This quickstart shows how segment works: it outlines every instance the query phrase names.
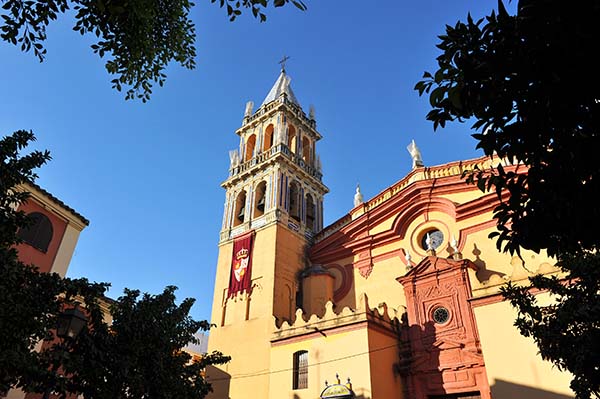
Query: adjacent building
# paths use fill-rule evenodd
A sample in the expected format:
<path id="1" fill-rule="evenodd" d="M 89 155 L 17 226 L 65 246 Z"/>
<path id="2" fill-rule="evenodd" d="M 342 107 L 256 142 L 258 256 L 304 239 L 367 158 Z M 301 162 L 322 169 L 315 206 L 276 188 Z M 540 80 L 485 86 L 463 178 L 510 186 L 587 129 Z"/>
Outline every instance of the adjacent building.
<path id="1" fill-rule="evenodd" d="M 17 208 L 28 214 L 32 220 L 32 224 L 26 228 L 21 230 L 17 233 L 24 242 L 17 247 L 20 260 L 26 264 L 35 264 L 41 272 L 54 272 L 64 277 L 66 273 L 80 234 L 83 229 L 89 225 L 89 221 L 75 210 L 53 195 L 36 184 L 28 184 L 19 188 L 30 193 L 29 199 Z"/>
<path id="2" fill-rule="evenodd" d="M 54 272 L 64 277 L 67 271 L 81 231 L 89 225 L 89 221 L 75 210 L 53 195 L 36 184 L 24 184 L 17 189 L 29 192 L 30 196 L 28 200 L 20 205 L 17 209 L 26 212 L 33 222 L 26 228 L 19 230 L 18 235 L 24 241 L 17 246 L 20 260 L 27 265 L 33 264 L 42 272 Z M 27 394 L 17 389 L 12 389 L 7 393 L 6 399 L 22 399 L 28 397 L 38 397 L 42 395 Z"/>

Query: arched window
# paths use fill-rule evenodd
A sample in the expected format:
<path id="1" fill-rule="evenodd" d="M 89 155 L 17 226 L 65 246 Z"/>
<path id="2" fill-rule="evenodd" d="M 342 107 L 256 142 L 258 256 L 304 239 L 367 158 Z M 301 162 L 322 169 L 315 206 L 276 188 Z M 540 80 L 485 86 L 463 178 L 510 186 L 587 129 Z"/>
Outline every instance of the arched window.
<path id="1" fill-rule="evenodd" d="M 292 182 L 289 187 L 289 215 L 294 219 L 299 222 L 300 220 L 300 207 L 299 190 L 298 186 L 296 182 Z"/>
<path id="2" fill-rule="evenodd" d="M 233 225 L 234 227 L 242 224 L 245 220 L 246 196 L 246 192 L 242 190 L 238 195 L 236 199 L 234 216 Z"/>
<path id="3" fill-rule="evenodd" d="M 300 350 L 293 354 L 293 390 L 304 389 L 308 388 L 308 351 L 304 350 Z"/>
<path id="4" fill-rule="evenodd" d="M 18 235 L 24 242 L 45 253 L 47 251 L 53 235 L 53 230 L 52 223 L 46 215 L 38 212 L 34 212 L 29 215 L 31 221 L 30 225 L 19 230 Z"/>
<path id="5" fill-rule="evenodd" d="M 296 129 L 291 124 L 288 129 L 288 146 L 291 152 L 295 154 L 296 152 L 297 140 L 296 133 Z"/>
<path id="6" fill-rule="evenodd" d="M 274 136 L 274 128 L 273 124 L 270 124 L 266 129 L 264 135 L 263 147 L 263 151 L 266 151 L 272 147 L 274 143 L 273 144 Z"/>
<path id="7" fill-rule="evenodd" d="M 302 139 L 302 157 L 306 165 L 310 164 L 310 161 L 311 145 L 310 141 L 305 135 Z"/>
<path id="8" fill-rule="evenodd" d="M 253 134 L 247 139 L 246 147 L 246 151 L 244 161 L 247 161 L 253 158 L 256 142 L 256 136 L 257 135 Z"/>
<path id="9" fill-rule="evenodd" d="M 266 203 L 266 182 L 260 182 L 256 188 L 255 194 L 254 215 L 255 218 L 264 215 Z"/>
<path id="10" fill-rule="evenodd" d="M 311 194 L 307 194 L 306 199 L 306 227 L 313 231 L 315 230 L 315 206 L 313 198 Z"/>

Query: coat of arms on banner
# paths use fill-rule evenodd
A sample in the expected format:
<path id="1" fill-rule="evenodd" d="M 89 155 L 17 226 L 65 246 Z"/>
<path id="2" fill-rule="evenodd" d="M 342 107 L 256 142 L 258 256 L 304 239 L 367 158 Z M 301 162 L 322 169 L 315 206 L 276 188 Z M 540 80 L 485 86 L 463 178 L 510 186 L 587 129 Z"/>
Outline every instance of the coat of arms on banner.
<path id="1" fill-rule="evenodd" d="M 241 282 L 247 270 L 249 261 L 249 249 L 243 248 L 236 253 L 234 261 L 233 268 L 235 279 L 239 282 Z"/>
<path id="2" fill-rule="evenodd" d="M 252 231 L 234 239 L 231 263 L 231 268 L 228 291 L 228 297 L 233 297 L 239 292 L 251 292 L 252 256 L 252 245 L 254 232 Z"/>

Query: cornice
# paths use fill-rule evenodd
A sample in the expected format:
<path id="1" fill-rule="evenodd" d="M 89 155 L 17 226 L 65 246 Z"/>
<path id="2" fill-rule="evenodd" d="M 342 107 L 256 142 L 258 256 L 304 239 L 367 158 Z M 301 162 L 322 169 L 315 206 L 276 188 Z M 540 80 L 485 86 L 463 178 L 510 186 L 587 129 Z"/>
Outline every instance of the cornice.
<path id="1" fill-rule="evenodd" d="M 307 118 L 303 111 L 300 107 L 296 106 L 288 100 L 286 95 L 282 95 L 281 97 L 261 107 L 251 116 L 243 119 L 243 125 L 234 132 L 239 136 L 243 134 L 249 129 L 254 129 L 280 111 L 284 111 L 303 127 L 304 131 L 310 134 L 315 141 L 321 140 L 322 136 L 316 129 L 316 123 Z"/>

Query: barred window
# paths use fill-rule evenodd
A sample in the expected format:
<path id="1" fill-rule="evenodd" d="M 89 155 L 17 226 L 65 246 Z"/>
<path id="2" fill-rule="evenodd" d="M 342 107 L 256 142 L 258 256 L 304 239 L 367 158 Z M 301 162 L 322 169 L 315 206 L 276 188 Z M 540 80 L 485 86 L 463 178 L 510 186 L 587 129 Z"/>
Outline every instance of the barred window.
<path id="1" fill-rule="evenodd" d="M 308 351 L 303 350 L 293 353 L 293 389 L 304 389 L 308 388 Z"/>
<path id="2" fill-rule="evenodd" d="M 38 212 L 34 212 L 28 215 L 32 223 L 26 227 L 19 230 L 18 235 L 24 242 L 45 253 L 47 250 L 53 235 L 53 230 L 52 223 L 46 215 Z"/>

